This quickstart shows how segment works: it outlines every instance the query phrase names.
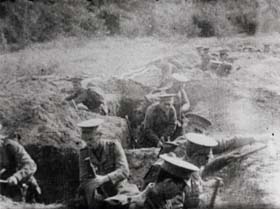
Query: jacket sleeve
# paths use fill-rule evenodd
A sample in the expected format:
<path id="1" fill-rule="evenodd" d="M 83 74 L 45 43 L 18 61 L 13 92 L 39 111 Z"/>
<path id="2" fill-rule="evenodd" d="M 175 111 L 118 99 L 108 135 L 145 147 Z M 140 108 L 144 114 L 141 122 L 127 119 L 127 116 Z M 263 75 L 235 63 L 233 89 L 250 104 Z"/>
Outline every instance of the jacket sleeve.
<path id="1" fill-rule="evenodd" d="M 170 119 L 166 128 L 163 133 L 163 136 L 166 138 L 170 136 L 171 137 L 173 135 L 176 128 L 176 124 L 177 120 L 176 111 L 174 107 L 172 107 L 169 114 L 170 114 Z"/>
<path id="2" fill-rule="evenodd" d="M 149 144 L 152 144 L 156 146 L 160 140 L 156 133 L 153 130 L 153 110 L 152 106 L 147 109 L 147 110 L 144 121 L 144 136 L 149 140 Z"/>
<path id="3" fill-rule="evenodd" d="M 9 141 L 6 145 L 8 152 L 12 154 L 15 158 L 17 165 L 17 171 L 12 175 L 16 177 L 19 182 L 25 180 L 26 180 L 36 172 L 37 168 L 36 164 L 35 163 L 28 153 L 26 151 L 23 146 L 18 143 L 15 141 L 9 140 Z"/>
<path id="4" fill-rule="evenodd" d="M 120 181 L 128 178 L 129 174 L 129 168 L 125 153 L 120 143 L 116 141 L 115 144 L 115 150 L 114 148 L 115 154 L 115 161 L 116 169 L 112 172 L 108 174 L 107 174 L 112 183 L 114 184 Z"/>

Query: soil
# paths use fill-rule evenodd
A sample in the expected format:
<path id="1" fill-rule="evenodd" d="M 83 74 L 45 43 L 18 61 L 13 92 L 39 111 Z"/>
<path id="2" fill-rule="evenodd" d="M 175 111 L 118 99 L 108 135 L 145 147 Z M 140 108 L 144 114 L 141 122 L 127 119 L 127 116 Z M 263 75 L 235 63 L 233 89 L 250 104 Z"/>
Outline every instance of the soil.
<path id="1" fill-rule="evenodd" d="M 280 61 L 279 42 L 279 35 L 259 37 L 243 37 L 219 39 L 172 39 L 164 40 L 156 38 L 137 38 L 132 40 L 119 37 L 99 39 L 93 39 L 88 43 L 71 39 L 62 40 L 51 43 L 34 46 L 16 53 L 1 55 L 0 64 L 1 82 L 0 119 L 4 125 L 8 125 L 10 134 L 16 132 L 20 134 L 21 138 L 20 142 L 27 146 L 41 169 L 36 175 L 45 188 L 53 185 L 50 180 L 43 182 L 46 177 L 45 169 L 54 164 L 66 166 L 54 166 L 47 175 L 55 174 L 66 181 L 76 176 L 66 176 L 71 173 L 71 164 L 63 164 L 63 158 L 75 162 L 77 149 L 81 146 L 80 131 L 76 125 L 80 121 L 94 117 L 104 117 L 95 113 L 79 110 L 70 102 L 64 101 L 72 89 L 72 84 L 69 78 L 80 76 L 86 79 L 81 82 L 83 86 L 94 85 L 102 88 L 112 113 L 102 131 L 107 137 L 121 141 L 124 147 L 128 148 L 129 137 L 128 128 L 124 119 L 116 116 L 134 115 L 130 108 L 136 106 L 143 101 L 143 96 L 159 84 L 162 66 L 169 63 L 179 72 L 184 74 L 190 79 L 186 84 L 186 88 L 191 104 L 191 111 L 207 115 L 213 124 L 209 134 L 218 138 L 226 138 L 238 135 L 244 136 L 251 135 L 256 136 L 266 134 L 272 137 L 270 148 L 255 154 L 240 162 L 236 163 L 221 171 L 227 180 L 218 199 L 232 206 L 238 202 L 247 205 L 270 205 L 274 207 L 279 207 L 279 191 L 276 187 L 280 151 L 278 140 L 280 120 L 279 73 L 277 67 Z M 221 77 L 212 71 L 203 71 L 199 69 L 200 57 L 195 49 L 196 45 L 209 46 L 211 52 L 217 51 L 219 47 L 228 47 L 230 57 L 234 58 L 233 69 L 229 75 Z M 141 176 L 138 168 L 143 166 L 146 170 L 150 163 L 143 164 L 129 157 L 130 166 L 134 169 L 132 173 L 133 181 L 140 185 Z M 127 156 L 133 156 L 137 159 L 143 159 L 142 151 L 129 151 Z M 262 52 L 263 43 L 271 43 L 271 51 L 267 53 Z M 43 161 L 51 153 L 55 153 L 54 162 Z M 253 51 L 243 50 L 243 46 L 250 46 L 259 50 Z M 71 196 L 75 188 L 70 189 L 56 188 L 58 192 L 69 190 Z M 54 202 L 56 197 L 47 196 L 46 202 Z M 67 199 L 69 195 L 59 195 L 58 199 Z M 149 157 L 144 159 L 148 162 L 153 162 Z M 60 159 L 60 164 L 55 159 Z"/>

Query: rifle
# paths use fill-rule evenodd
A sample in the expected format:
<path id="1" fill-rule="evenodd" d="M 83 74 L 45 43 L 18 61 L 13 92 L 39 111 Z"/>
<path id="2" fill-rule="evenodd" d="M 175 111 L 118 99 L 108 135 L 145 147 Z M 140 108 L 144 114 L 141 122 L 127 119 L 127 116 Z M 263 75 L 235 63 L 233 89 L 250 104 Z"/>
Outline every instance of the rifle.
<path id="1" fill-rule="evenodd" d="M 257 148 L 251 151 L 246 152 L 240 155 L 238 158 L 241 159 L 253 154 L 266 148 L 267 148 L 267 145 L 263 145 L 263 146 Z"/>
<path id="2" fill-rule="evenodd" d="M 97 174 L 96 176 L 96 172 L 95 169 L 93 165 L 90 161 L 90 157 L 86 157 L 88 158 L 85 158 L 85 160 L 87 163 L 87 169 L 89 174 L 88 178 L 96 178 Z M 105 190 L 102 186 L 102 185 L 98 188 L 95 189 L 100 189 L 100 192 L 106 197 L 108 197 L 109 196 Z M 93 199 L 94 193 L 91 194 L 93 195 L 92 197 Z"/>
<path id="3" fill-rule="evenodd" d="M 0 179 L 0 183 L 4 184 L 8 184 L 8 182 L 9 181 L 5 180 Z"/>
<path id="4" fill-rule="evenodd" d="M 133 135 L 133 131 L 131 125 L 131 123 L 128 117 L 128 115 L 125 115 L 125 119 L 127 123 L 129 133 L 130 137 L 131 142 L 130 140 L 129 144 L 132 149 L 135 149 L 137 145 L 137 139 L 135 139 L 135 137 Z"/>
<path id="5" fill-rule="evenodd" d="M 221 181 L 220 179 L 216 179 L 216 181 L 213 193 L 211 197 L 210 203 L 208 207 L 209 209 L 213 209 L 214 207 L 215 202 L 218 192 L 219 186 L 220 188 Z"/>
<path id="6" fill-rule="evenodd" d="M 216 171 L 221 169 L 226 166 L 233 161 L 229 161 L 228 155 L 229 156 L 236 154 L 237 151 L 235 150 L 225 154 L 224 154 L 215 158 L 208 163 L 203 170 L 202 174 L 200 175 L 204 177 Z M 243 153 L 235 157 L 237 158 L 233 158 L 235 162 L 236 161 L 241 160 L 248 156 L 260 151 L 266 148 L 268 146 L 263 144 L 261 145 L 260 145 L 256 148 Z"/>

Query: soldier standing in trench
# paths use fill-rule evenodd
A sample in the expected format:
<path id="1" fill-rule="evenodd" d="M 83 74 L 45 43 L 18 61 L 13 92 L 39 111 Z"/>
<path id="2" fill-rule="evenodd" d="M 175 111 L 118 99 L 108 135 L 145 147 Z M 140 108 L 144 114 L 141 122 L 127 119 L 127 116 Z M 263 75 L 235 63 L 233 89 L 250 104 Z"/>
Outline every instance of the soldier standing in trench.
<path id="1" fill-rule="evenodd" d="M 175 94 L 168 94 L 164 93 L 158 95 L 160 102 L 156 103 L 149 106 L 146 112 L 144 122 L 144 132 L 140 142 L 141 147 L 159 147 L 164 141 L 168 141 L 173 136 L 176 126 L 177 120 L 176 111 L 173 105 L 174 98 Z"/>
<path id="2" fill-rule="evenodd" d="M 33 197 L 34 199 L 39 197 L 34 195 L 41 195 L 41 190 L 37 183 L 36 179 L 33 176 L 37 169 L 37 167 L 34 161 L 26 151 L 23 146 L 16 141 L 10 138 L 11 134 L 7 136 L 8 131 L 6 127 L 2 129 L 2 125 L 0 123 L 0 132 L 1 130 L 0 139 L 0 176 L 1 180 L 0 185 L 0 193 L 11 198 L 16 201 L 34 201 Z"/>
<path id="3" fill-rule="evenodd" d="M 81 127 L 82 135 L 82 140 L 87 143 L 84 148 L 80 150 L 79 160 L 80 176 L 80 195 L 84 198 L 88 209 L 100 209 L 105 207 L 104 199 L 116 195 L 116 194 L 129 192 L 130 193 L 138 192 L 136 185 L 132 185 L 127 182 L 127 179 L 129 175 L 129 169 L 127 160 L 123 149 L 121 145 L 118 141 L 108 140 L 102 138 L 102 134 L 97 131 L 98 126 L 103 123 L 103 119 L 92 119 L 79 123 L 78 126 Z"/>

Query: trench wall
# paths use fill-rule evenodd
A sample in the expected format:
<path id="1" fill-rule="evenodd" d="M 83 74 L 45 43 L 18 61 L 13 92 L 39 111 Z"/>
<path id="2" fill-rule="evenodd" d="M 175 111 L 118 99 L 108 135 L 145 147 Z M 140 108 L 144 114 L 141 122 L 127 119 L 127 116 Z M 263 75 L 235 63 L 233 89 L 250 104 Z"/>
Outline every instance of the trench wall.
<path id="1" fill-rule="evenodd" d="M 35 175 L 36 178 L 43 191 L 42 198 L 42 202 L 47 203 L 62 202 L 69 199 L 74 198 L 79 182 L 78 149 L 68 148 L 60 148 L 52 146 L 45 146 L 29 145 L 25 147 L 37 164 L 38 170 Z M 129 164 L 130 170 L 130 176 L 129 181 L 136 184 L 140 187 L 142 184 L 142 179 L 150 166 L 157 158 L 158 149 L 146 149 L 126 150 L 126 153 Z"/>

